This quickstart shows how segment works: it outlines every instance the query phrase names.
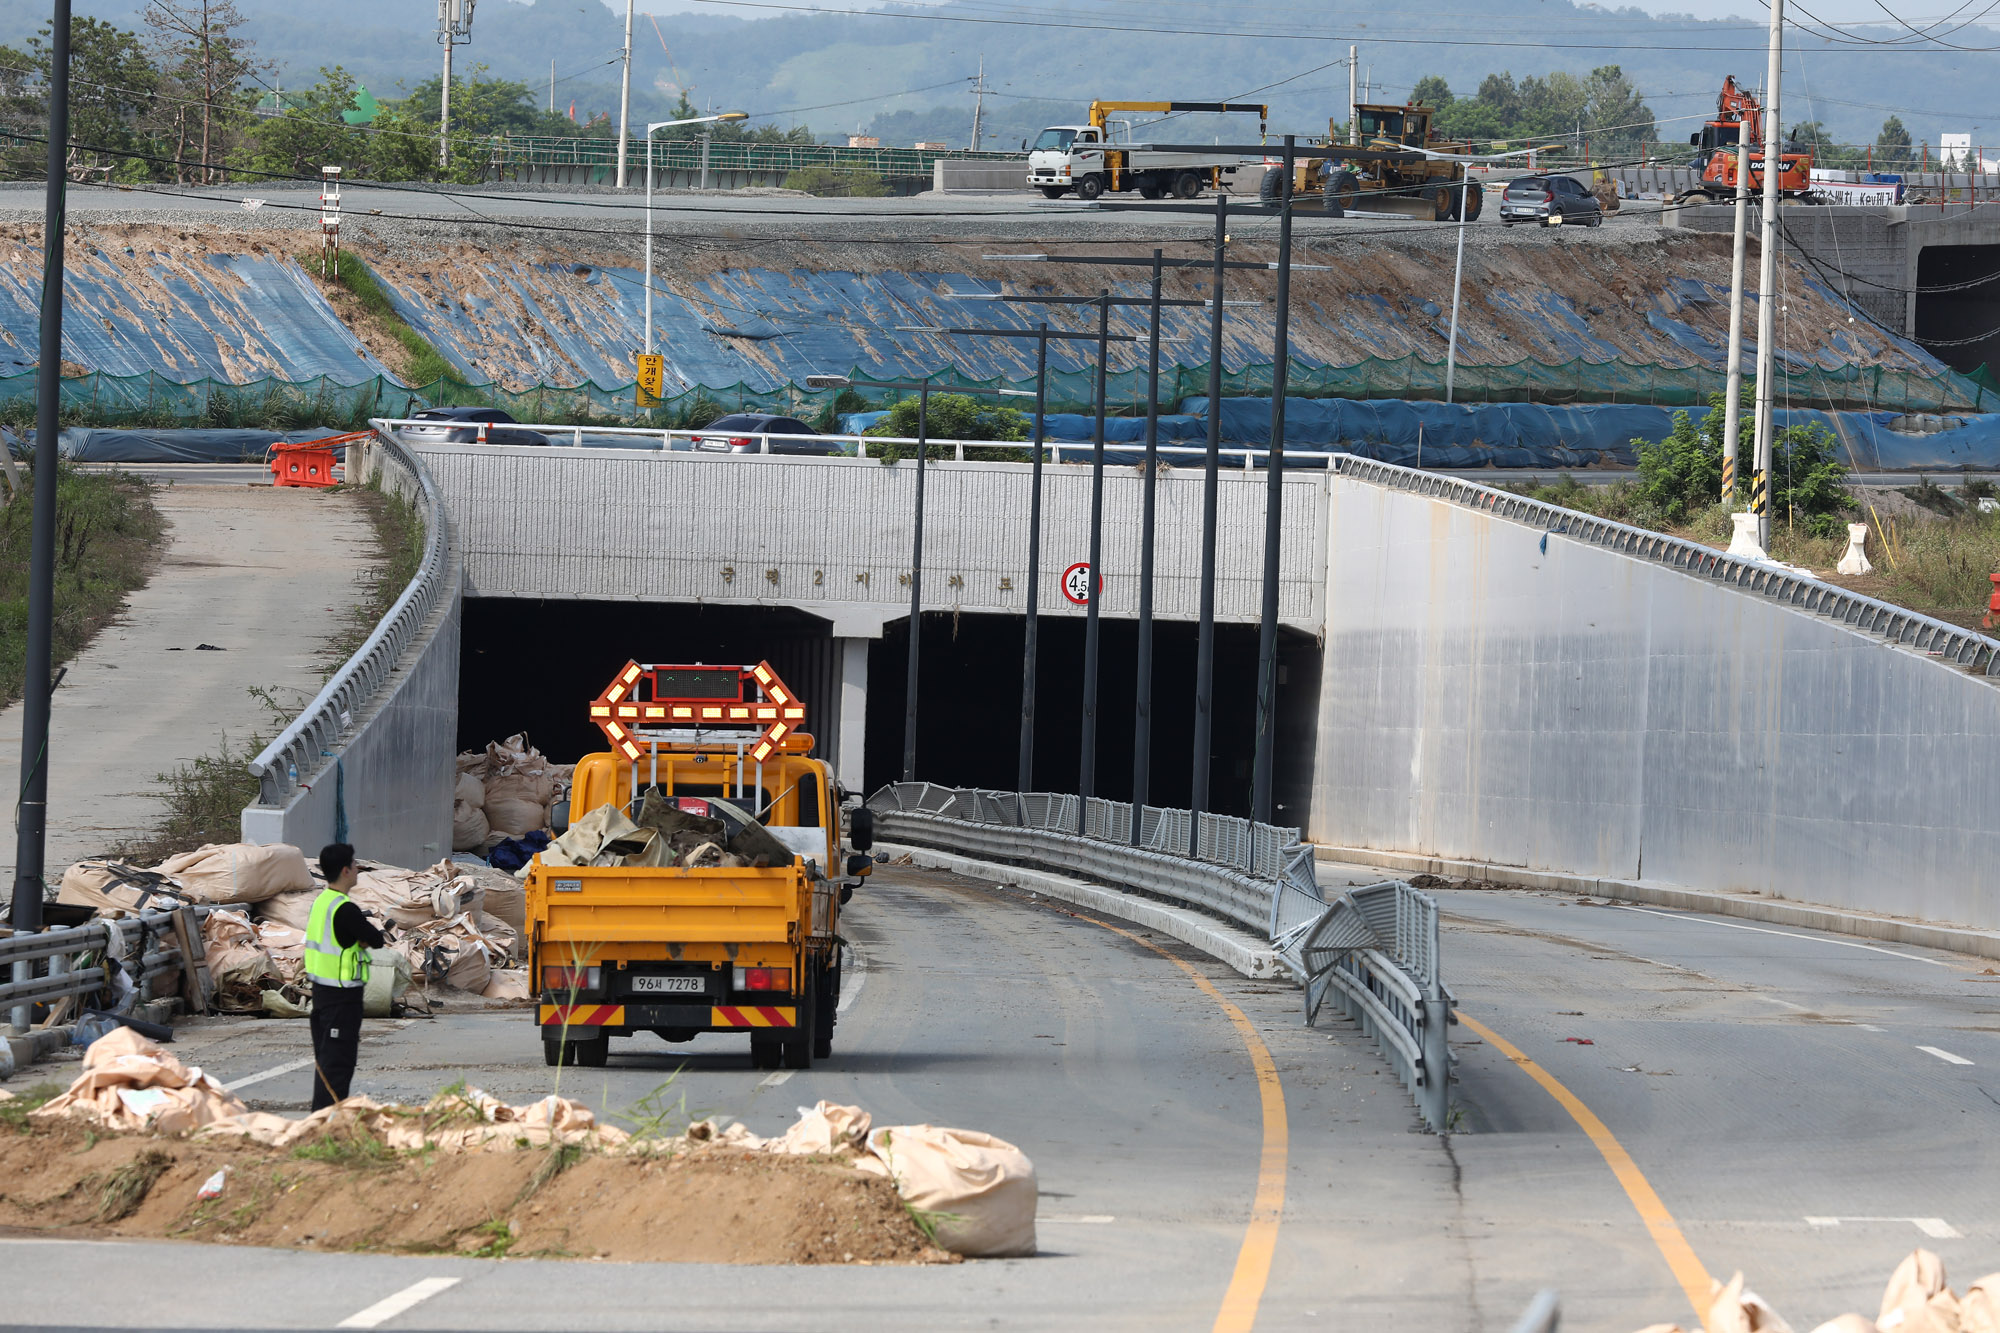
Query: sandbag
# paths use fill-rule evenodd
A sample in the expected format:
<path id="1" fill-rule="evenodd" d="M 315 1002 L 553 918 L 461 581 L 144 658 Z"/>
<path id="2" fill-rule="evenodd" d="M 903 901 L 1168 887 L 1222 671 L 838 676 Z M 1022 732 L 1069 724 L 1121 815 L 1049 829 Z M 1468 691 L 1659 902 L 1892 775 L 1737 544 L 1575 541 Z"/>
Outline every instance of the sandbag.
<path id="1" fill-rule="evenodd" d="M 258 921 L 255 926 L 257 942 L 270 959 L 281 982 L 287 985 L 299 985 L 306 981 L 303 958 L 306 938 L 304 930 L 269 921 Z"/>
<path id="2" fill-rule="evenodd" d="M 458 774 L 453 792 L 455 801 L 478 807 L 483 806 L 485 798 L 484 780 L 480 777 L 462 771 Z"/>
<path id="3" fill-rule="evenodd" d="M 403 951 L 393 948 L 370 949 L 370 972 L 363 999 L 364 1015 L 368 1017 L 389 1017 L 411 988 L 412 974 L 410 959 Z"/>
<path id="4" fill-rule="evenodd" d="M 1880 1333 L 1877 1324 L 1864 1316 L 1848 1313 L 1814 1327 L 1811 1333 Z"/>
<path id="5" fill-rule="evenodd" d="M 482 893 L 474 880 L 458 874 L 459 867 L 447 860 L 425 870 L 372 866 L 360 872 L 350 896 L 361 907 L 387 918 L 393 925 L 409 927 L 454 916 L 477 904 Z"/>
<path id="6" fill-rule="evenodd" d="M 519 931 L 504 919 L 483 910 L 474 909 L 467 913 L 479 933 L 493 950 L 492 958 L 495 963 L 504 963 L 517 957 L 519 952 Z"/>
<path id="7" fill-rule="evenodd" d="M 1027 1256 L 1036 1253 L 1035 1217 L 1038 1187 L 1032 1162 L 1015 1146 L 983 1132 L 934 1127 L 927 1124 L 878 1128 L 866 1138 L 870 1156 L 860 1159 L 856 1165 L 869 1170 L 871 1159 L 893 1182 L 909 1207 L 937 1217 L 936 1236 L 939 1247 L 973 1258 Z"/>
<path id="8" fill-rule="evenodd" d="M 149 1130 L 166 1135 L 177 1135 L 248 1112 L 246 1107 L 210 1076 L 188 1066 L 130 1028 L 122 1026 L 94 1040 L 85 1050 L 80 1076 L 61 1094 L 29 1113 L 29 1119 L 45 1123 L 74 1119 L 119 1131 Z"/>
<path id="9" fill-rule="evenodd" d="M 2000 1333 L 2000 1272 L 1994 1272 L 1973 1281 L 1960 1304 L 1961 1333 Z"/>
<path id="10" fill-rule="evenodd" d="M 192 852 L 171 857 L 153 869 L 178 881 L 187 895 L 195 901 L 210 903 L 255 903 L 284 892 L 310 889 L 316 887 L 299 847 L 278 843 L 268 845 L 242 844 L 208 844 Z"/>
<path id="11" fill-rule="evenodd" d="M 256 921 L 290 928 L 302 932 L 307 928 L 313 903 L 321 890 L 316 888 L 286 892 L 253 905 L 252 914 Z"/>
<path id="12" fill-rule="evenodd" d="M 484 811 L 491 832 L 512 837 L 547 827 L 547 805 L 535 800 L 493 795 L 489 792 Z"/>
<path id="13" fill-rule="evenodd" d="M 490 743 L 487 748 L 488 766 L 486 777 L 489 798 L 493 796 L 492 783 L 506 779 L 523 779 L 527 784 L 521 798 L 537 801 L 545 807 L 554 796 L 555 782 L 552 767 L 541 753 L 535 749 L 525 733 L 518 733 L 503 742 Z"/>
<path id="14" fill-rule="evenodd" d="M 489 775 L 489 758 L 484 750 L 460 752 L 456 757 L 455 764 L 456 772 L 461 775 L 470 775 L 483 783 Z"/>
<path id="15" fill-rule="evenodd" d="M 1880 1327 L 1902 1333 L 1959 1333 L 1961 1322 L 1957 1299 L 1948 1287 L 1943 1263 L 1935 1253 L 1920 1248 L 1907 1255 L 1893 1273 L 1886 1287 L 1876 1322 Z"/>
<path id="16" fill-rule="evenodd" d="M 146 911 L 170 910 L 189 901 L 176 882 L 161 873 L 106 860 L 85 860 L 71 865 L 63 874 L 57 898 L 59 904 L 95 907 L 98 916 L 116 919 Z"/>
<path id="17" fill-rule="evenodd" d="M 482 849 L 492 830 L 482 805 L 460 799 L 454 802 L 452 830 L 452 850 L 457 851 L 472 851 Z"/>
<path id="18" fill-rule="evenodd" d="M 233 911 L 216 911 L 209 914 L 202 927 L 205 961 L 214 986 L 213 1005 L 222 1012 L 257 1012 L 261 1007 L 261 992 L 280 983 L 279 971 L 260 943 L 256 929 L 247 914 Z"/>
<path id="19" fill-rule="evenodd" d="M 493 875 L 489 873 L 477 876 L 484 893 L 484 911 L 499 919 L 515 931 L 517 936 L 525 932 L 525 885 L 507 875 Z M 493 881 L 497 878 L 505 881 L 504 885 Z"/>
<path id="20" fill-rule="evenodd" d="M 494 969 L 488 983 L 481 993 L 486 999 L 503 1000 L 525 1000 L 531 998 L 527 969 Z"/>

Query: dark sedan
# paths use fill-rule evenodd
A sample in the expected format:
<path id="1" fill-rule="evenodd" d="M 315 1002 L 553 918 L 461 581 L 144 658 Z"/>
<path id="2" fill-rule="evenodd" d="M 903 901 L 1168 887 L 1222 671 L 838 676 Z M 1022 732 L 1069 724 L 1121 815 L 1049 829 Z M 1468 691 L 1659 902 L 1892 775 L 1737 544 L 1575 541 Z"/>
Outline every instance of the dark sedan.
<path id="1" fill-rule="evenodd" d="M 1551 175 L 1518 178 L 1507 183 L 1501 202 L 1500 215 L 1503 225 L 1527 222 L 1543 224 L 1599 226 L 1603 219 L 1602 207 L 1586 188 L 1570 176 Z"/>
<path id="2" fill-rule="evenodd" d="M 738 413 L 720 417 L 693 435 L 691 443 L 695 451 L 725 453 L 762 453 L 819 456 L 838 456 L 847 452 L 839 443 L 820 438 L 817 431 L 796 418 L 756 413 Z M 799 436 L 811 438 L 771 438 L 767 452 L 760 436 Z"/>
<path id="3" fill-rule="evenodd" d="M 399 428 L 404 439 L 417 443 L 479 443 L 484 428 L 484 443 L 498 445 L 546 446 L 549 442 L 545 436 L 533 430 L 514 428 L 516 419 L 502 409 L 478 407 L 440 407 L 421 410 L 412 414 L 413 424 Z"/>

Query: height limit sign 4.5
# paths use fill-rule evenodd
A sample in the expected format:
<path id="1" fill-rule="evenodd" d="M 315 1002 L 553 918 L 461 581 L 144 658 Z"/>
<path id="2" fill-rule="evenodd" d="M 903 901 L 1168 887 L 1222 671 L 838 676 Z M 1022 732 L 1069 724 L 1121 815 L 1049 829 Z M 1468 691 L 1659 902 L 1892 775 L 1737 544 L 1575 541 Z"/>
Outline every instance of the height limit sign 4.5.
<path id="1" fill-rule="evenodd" d="M 1094 591 L 1102 593 L 1102 578 L 1093 578 L 1091 568 L 1087 562 L 1078 562 L 1070 566 L 1064 571 L 1061 582 L 1062 594 L 1075 605 L 1087 605 Z"/>

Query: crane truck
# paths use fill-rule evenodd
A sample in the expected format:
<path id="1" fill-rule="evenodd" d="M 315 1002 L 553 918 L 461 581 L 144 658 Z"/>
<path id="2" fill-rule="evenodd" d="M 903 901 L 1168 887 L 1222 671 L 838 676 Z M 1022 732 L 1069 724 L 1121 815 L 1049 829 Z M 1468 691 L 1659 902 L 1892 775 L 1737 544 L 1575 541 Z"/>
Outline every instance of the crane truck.
<path id="1" fill-rule="evenodd" d="M 840 992 L 839 912 L 871 868 L 872 813 L 841 808 L 839 788 L 802 727 L 806 709 L 766 661 L 745 667 L 627 663 L 588 708 L 611 748 L 582 758 L 572 777 L 569 829 L 526 872 L 526 919 L 535 1016 L 547 1063 L 602 1066 L 612 1038 L 651 1032 L 672 1043 L 705 1033 L 745 1034 L 757 1068 L 805 1068 L 830 1055 Z"/>
<path id="2" fill-rule="evenodd" d="M 1111 111 L 1224 114 L 1257 113 L 1260 125 L 1260 143 L 1268 120 L 1268 105 L 1209 102 L 1119 101 L 1092 100 L 1086 124 L 1045 127 L 1030 149 L 1028 183 L 1053 200 L 1073 190 L 1080 199 L 1093 200 L 1105 193 L 1135 190 L 1145 199 L 1175 198 L 1194 199 L 1206 188 L 1220 188 L 1244 161 L 1240 154 L 1164 152 L 1132 141 L 1129 121 L 1107 119 Z"/>
<path id="3" fill-rule="evenodd" d="M 1677 206 L 1732 200 L 1737 190 L 1739 146 L 1748 144 L 1751 156 L 1749 191 L 1761 194 L 1765 179 L 1764 112 L 1755 94 L 1740 87 L 1732 75 L 1726 76 L 1718 96 L 1717 115 L 1690 137 L 1690 145 L 1697 150 L 1692 166 L 1702 175 L 1695 185 L 1674 198 Z M 1813 153 L 1788 150 L 1782 154 L 1778 184 L 1781 197 L 1809 203 L 1826 202 L 1812 188 Z"/>

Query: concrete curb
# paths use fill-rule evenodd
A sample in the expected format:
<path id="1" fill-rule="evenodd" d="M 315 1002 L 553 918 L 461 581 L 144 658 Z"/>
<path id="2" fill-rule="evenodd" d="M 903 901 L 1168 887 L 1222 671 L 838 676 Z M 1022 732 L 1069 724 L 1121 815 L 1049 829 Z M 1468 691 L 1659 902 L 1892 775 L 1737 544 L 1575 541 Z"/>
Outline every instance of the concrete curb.
<path id="1" fill-rule="evenodd" d="M 1485 863 L 1369 849 L 1317 845 L 1314 859 L 1372 866 L 1409 873 L 1427 873 L 1449 878 L 1484 880 L 1505 885 L 1568 892 L 1793 927 L 2000 959 L 2000 932 L 1921 922 L 1744 893 L 1730 893 L 1635 881 L 1603 879 Z"/>
<path id="2" fill-rule="evenodd" d="M 895 856 L 908 855 L 915 865 L 1016 886 L 1048 897 L 1119 917 L 1170 936 L 1212 956 L 1247 978 L 1263 980 L 1289 980 L 1289 969 L 1267 943 L 1192 910 L 1038 870 L 981 860 L 912 845 L 877 843 L 876 850 Z"/>
<path id="3" fill-rule="evenodd" d="M 0 1042 L 11 1049 L 13 1072 L 17 1074 L 37 1062 L 70 1045 L 73 1033 L 73 1025 L 65 1024 L 50 1028 L 39 1028 L 22 1036 L 0 1035 Z M 168 1024 L 179 1014 L 181 1002 L 176 996 L 144 1003 L 135 1016 L 152 1022 Z"/>

